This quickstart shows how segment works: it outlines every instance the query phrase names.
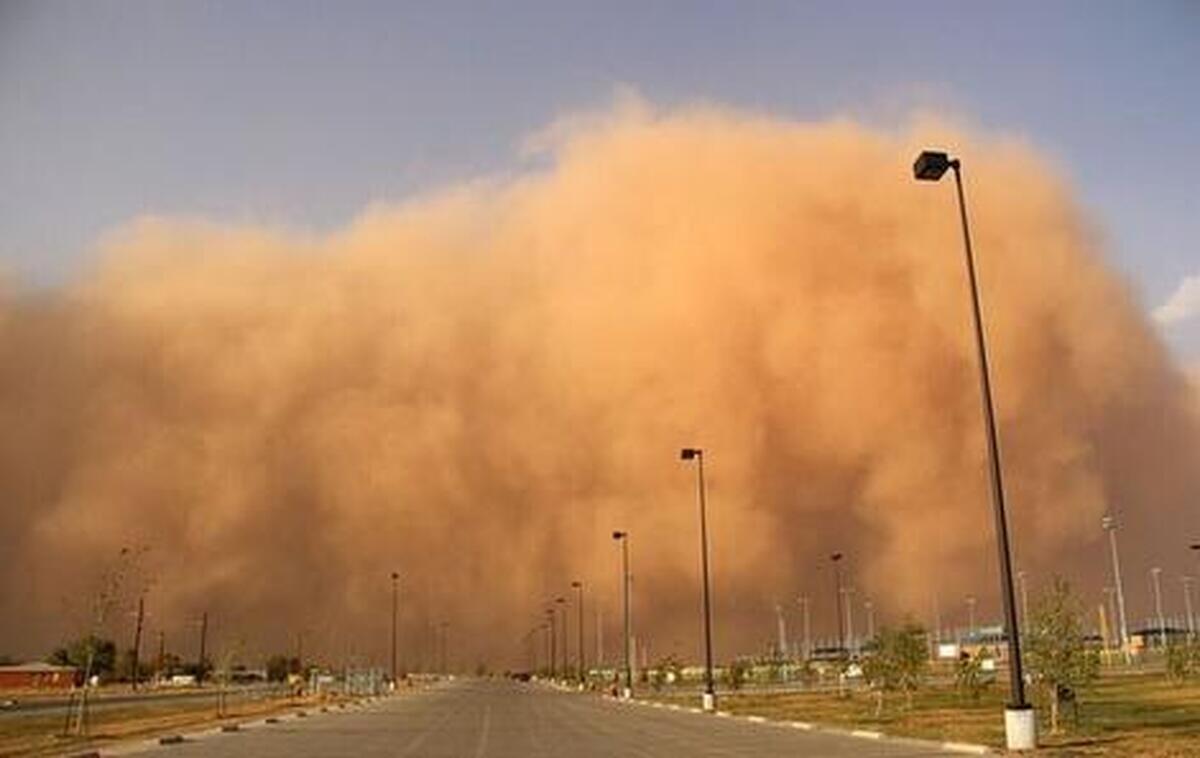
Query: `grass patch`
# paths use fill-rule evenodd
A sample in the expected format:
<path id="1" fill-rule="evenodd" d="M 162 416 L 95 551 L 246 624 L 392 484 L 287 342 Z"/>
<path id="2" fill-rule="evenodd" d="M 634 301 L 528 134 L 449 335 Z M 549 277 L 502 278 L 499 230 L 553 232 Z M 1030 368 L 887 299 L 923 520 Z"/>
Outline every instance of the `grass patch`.
<path id="1" fill-rule="evenodd" d="M 1061 734 L 1047 734 L 1049 719 L 1045 705 L 1037 702 L 1041 753 L 1056 756 L 1148 756 L 1166 758 L 1200 755 L 1200 683 L 1172 684 L 1161 675 L 1124 675 L 1104 677 L 1080 695 L 1078 725 L 1067 711 Z M 904 707 L 903 696 L 891 696 L 882 715 L 876 717 L 874 695 L 860 689 L 843 698 L 832 692 L 755 692 L 751 690 L 719 694 L 720 709 L 739 715 L 760 715 L 771 719 L 805 721 L 835 727 L 877 730 L 891 735 L 982 744 L 998 748 L 1004 746 L 1003 712 L 1006 688 L 990 686 L 977 701 L 959 697 L 952 687 L 932 687 L 916 694 L 911 709 Z M 654 699 L 696 706 L 699 696 L 694 693 L 672 692 L 653 695 Z"/>

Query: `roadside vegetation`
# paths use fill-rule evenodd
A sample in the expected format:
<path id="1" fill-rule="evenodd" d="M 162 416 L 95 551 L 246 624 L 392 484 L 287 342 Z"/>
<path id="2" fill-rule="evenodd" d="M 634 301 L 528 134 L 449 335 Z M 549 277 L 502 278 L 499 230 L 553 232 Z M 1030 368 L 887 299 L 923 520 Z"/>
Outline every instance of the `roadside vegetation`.
<path id="1" fill-rule="evenodd" d="M 824 676 L 813 677 L 811 664 L 790 666 L 806 675 L 791 677 L 791 687 L 768 689 L 780 667 L 742 659 L 726 669 L 725 690 L 719 694 L 719 709 L 735 714 L 763 716 L 775 720 L 808 722 L 835 728 L 876 730 L 891 735 L 1004 747 L 1003 709 L 1008 696 L 1007 680 L 999 674 L 993 654 L 986 649 L 963 653 L 957 661 L 930 663 L 928 634 L 918 626 L 909 623 L 899 629 L 883 629 L 853 664 L 843 659 L 823 663 Z M 1067 582 L 1058 579 L 1035 601 L 1023 639 L 1030 698 L 1038 712 L 1040 754 L 1059 756 L 1200 756 L 1200 641 L 1178 641 L 1132 668 L 1102 669 L 1100 649 L 1086 635 L 1082 608 Z M 695 705 L 696 693 L 679 689 L 657 693 L 657 699 Z M 857 666 L 858 674 L 849 678 L 843 675 Z"/>

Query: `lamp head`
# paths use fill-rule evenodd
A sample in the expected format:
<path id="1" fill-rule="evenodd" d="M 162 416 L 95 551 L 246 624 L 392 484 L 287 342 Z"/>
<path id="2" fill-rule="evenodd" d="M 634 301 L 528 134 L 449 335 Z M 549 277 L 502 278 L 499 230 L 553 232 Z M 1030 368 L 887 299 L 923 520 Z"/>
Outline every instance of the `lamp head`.
<path id="1" fill-rule="evenodd" d="M 623 539 L 627 536 L 627 532 L 621 531 L 613 531 L 612 536 L 614 540 L 619 540 Z"/>
<path id="2" fill-rule="evenodd" d="M 836 552 L 831 555 L 831 560 L 835 562 L 839 561 L 843 558 L 843 554 L 840 552 Z"/>
<path id="3" fill-rule="evenodd" d="M 946 171 L 957 163 L 948 157 L 947 153 L 939 151 L 922 151 L 913 164 L 914 177 L 921 181 L 938 181 Z"/>
<path id="4" fill-rule="evenodd" d="M 572 581 L 571 583 L 571 587 L 574 588 L 581 588 L 583 584 L 579 581 Z"/>
<path id="5" fill-rule="evenodd" d="M 697 448 L 683 448 L 681 451 L 680 456 L 682 460 L 691 460 L 702 455 L 702 451 Z"/>

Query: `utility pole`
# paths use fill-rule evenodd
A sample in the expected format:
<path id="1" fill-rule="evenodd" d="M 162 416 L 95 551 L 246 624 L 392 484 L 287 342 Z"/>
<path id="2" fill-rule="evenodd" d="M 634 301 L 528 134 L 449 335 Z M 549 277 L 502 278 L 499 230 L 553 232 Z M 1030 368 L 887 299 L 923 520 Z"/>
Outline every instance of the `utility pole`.
<path id="1" fill-rule="evenodd" d="M 137 690 L 139 677 L 139 660 L 141 637 L 143 628 L 144 616 L 144 594 L 139 595 L 137 617 L 133 647 L 132 652 L 131 681 L 133 690 Z"/>
<path id="2" fill-rule="evenodd" d="M 976 616 L 975 618 L 976 598 L 973 596 L 967 596 L 966 601 L 968 612 L 968 638 L 973 641 L 977 641 Z"/>
<path id="3" fill-rule="evenodd" d="M 867 640 L 874 640 L 875 636 L 875 622 L 873 602 L 868 599 L 864 601 L 864 607 L 867 618 Z"/>

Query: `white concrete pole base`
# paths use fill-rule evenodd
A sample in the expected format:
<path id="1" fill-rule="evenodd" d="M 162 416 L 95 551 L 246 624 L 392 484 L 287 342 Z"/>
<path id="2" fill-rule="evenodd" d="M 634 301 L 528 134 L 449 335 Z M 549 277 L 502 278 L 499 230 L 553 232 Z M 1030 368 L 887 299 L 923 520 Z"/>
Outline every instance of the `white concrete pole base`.
<path id="1" fill-rule="evenodd" d="M 623 687 L 621 693 L 621 698 L 627 700 L 632 697 L 632 690 L 627 687 Z"/>
<path id="2" fill-rule="evenodd" d="M 714 693 L 704 692 L 702 695 L 702 709 L 706 712 L 713 712 L 716 708 L 716 701 Z"/>
<path id="3" fill-rule="evenodd" d="M 1031 706 L 1019 707 L 1008 706 L 1005 710 L 1005 722 L 1006 744 L 1008 750 L 1032 750 L 1036 748 L 1036 722 L 1035 711 Z"/>

